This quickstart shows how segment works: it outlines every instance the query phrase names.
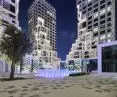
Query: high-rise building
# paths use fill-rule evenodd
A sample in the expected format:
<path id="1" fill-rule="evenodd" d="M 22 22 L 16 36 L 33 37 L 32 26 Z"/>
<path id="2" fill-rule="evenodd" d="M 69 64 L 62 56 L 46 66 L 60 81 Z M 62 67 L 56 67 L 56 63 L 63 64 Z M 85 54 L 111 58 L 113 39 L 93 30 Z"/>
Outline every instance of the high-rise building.
<path id="1" fill-rule="evenodd" d="M 19 0 L 0 0 L 0 24 L 2 27 L 8 25 L 9 24 L 13 24 L 17 27 L 19 27 L 18 15 L 19 11 Z"/>
<path id="2" fill-rule="evenodd" d="M 50 39 L 49 41 L 47 37 L 48 35 L 49 29 L 46 27 L 45 27 L 44 23 L 45 25 L 45 20 L 43 18 L 39 17 L 37 19 L 37 24 L 35 28 L 33 29 L 33 33 L 31 34 L 34 34 L 34 46 L 33 57 L 33 61 L 34 67 L 43 68 L 57 68 L 57 67 L 56 63 L 58 58 L 57 57 L 57 52 L 53 50 L 51 45 L 50 44 Z M 35 66 L 35 62 L 39 63 Z"/>
<path id="3" fill-rule="evenodd" d="M 29 35 L 31 40 L 33 40 L 32 30 L 34 29 L 37 24 L 37 18 L 40 17 L 44 19 L 45 21 L 44 26 L 48 28 L 49 28 L 48 36 L 47 37 L 49 41 L 50 39 L 50 45 L 51 45 L 53 50 L 56 51 L 56 12 L 55 8 L 51 5 L 45 0 L 34 0 L 34 1 L 29 8 L 28 13 L 28 29 Z"/>
<path id="4" fill-rule="evenodd" d="M 77 25 L 78 29 L 78 40 L 77 38 L 76 43 L 73 44 L 70 52 L 67 56 L 68 59 L 73 58 L 97 58 L 97 44 L 99 44 L 113 41 L 117 39 L 117 26 L 116 28 L 117 22 L 117 10 L 116 12 L 117 4 L 117 0 L 77 0 L 77 5 L 76 3 L 77 9 L 77 17 L 78 21 Z M 86 39 L 89 37 L 87 36 L 90 36 L 90 40 Z"/>
<path id="5" fill-rule="evenodd" d="M 0 41 L 1 41 L 3 34 L 3 33 L 5 29 L 8 24 L 12 24 L 15 25 L 19 30 L 19 22 L 18 18 L 19 8 L 19 1 L 21 0 L 0 0 Z M 10 70 L 10 65 L 8 65 L 8 64 L 5 60 L 6 57 L 3 55 L 2 54 L 2 58 L 0 60 L 0 72 L 9 72 Z M 1 51 L 0 54 L 1 56 Z"/>

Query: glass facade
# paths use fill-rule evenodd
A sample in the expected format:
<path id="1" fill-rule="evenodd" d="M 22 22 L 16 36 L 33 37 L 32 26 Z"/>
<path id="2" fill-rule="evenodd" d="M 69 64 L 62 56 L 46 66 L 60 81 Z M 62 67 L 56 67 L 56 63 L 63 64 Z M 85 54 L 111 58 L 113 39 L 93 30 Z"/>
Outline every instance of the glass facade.
<path id="1" fill-rule="evenodd" d="M 81 61 L 83 60 L 78 59 L 76 60 L 69 60 L 68 65 L 68 69 L 71 70 L 77 70 L 78 72 L 82 72 L 83 68 Z"/>
<path id="2" fill-rule="evenodd" d="M 75 70 L 75 67 L 74 60 L 70 60 L 68 63 L 68 66 L 69 70 Z"/>
<path id="3" fill-rule="evenodd" d="M 67 69 L 67 65 L 66 62 L 60 62 L 60 69 Z"/>
<path id="4" fill-rule="evenodd" d="M 117 72 L 117 45 L 113 45 L 111 46 L 103 47 L 102 50 L 102 72 Z"/>
<path id="5" fill-rule="evenodd" d="M 39 60 L 33 60 L 32 64 L 32 68 L 33 70 L 44 69 L 42 65 L 42 62 L 41 64 Z"/>

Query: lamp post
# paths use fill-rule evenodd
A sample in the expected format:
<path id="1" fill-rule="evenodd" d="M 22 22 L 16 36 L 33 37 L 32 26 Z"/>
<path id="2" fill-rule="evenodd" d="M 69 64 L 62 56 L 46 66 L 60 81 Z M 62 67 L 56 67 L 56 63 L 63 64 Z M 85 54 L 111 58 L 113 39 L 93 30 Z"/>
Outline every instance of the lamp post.
<path id="1" fill-rule="evenodd" d="M 0 62 L 1 68 L 2 78 L 3 80 L 3 60 L 1 54 L 0 55 Z"/>
<path id="2" fill-rule="evenodd" d="M 3 61 L 2 63 L 2 80 L 3 78 Z"/>
<path id="3" fill-rule="evenodd" d="M 33 71 L 33 65 L 34 63 L 32 58 L 32 60 L 31 71 L 32 73 Z"/>

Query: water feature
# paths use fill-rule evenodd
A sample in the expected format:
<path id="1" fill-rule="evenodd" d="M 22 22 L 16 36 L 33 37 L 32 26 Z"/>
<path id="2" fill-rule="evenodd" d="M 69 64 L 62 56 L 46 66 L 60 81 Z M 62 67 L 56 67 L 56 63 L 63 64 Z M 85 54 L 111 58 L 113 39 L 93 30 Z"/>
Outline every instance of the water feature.
<path id="1" fill-rule="evenodd" d="M 48 69 L 43 69 L 45 70 L 41 69 L 43 70 L 38 70 L 38 72 L 34 75 L 38 77 L 49 78 L 63 78 L 69 76 L 69 74 L 74 73 L 78 73 L 78 71 L 73 70 L 75 71 L 71 71 L 67 69 L 60 70 Z"/>

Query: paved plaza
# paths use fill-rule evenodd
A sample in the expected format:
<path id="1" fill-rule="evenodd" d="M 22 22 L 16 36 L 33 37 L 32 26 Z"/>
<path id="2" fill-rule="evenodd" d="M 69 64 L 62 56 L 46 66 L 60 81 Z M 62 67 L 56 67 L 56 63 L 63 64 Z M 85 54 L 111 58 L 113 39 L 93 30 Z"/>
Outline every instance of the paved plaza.
<path id="1" fill-rule="evenodd" d="M 0 97 L 117 97 L 117 79 L 110 76 L 106 77 L 98 75 L 86 75 L 88 76 L 71 77 L 67 77 L 63 79 L 53 79 L 37 78 L 22 80 L 12 81 L 0 82 Z"/>

